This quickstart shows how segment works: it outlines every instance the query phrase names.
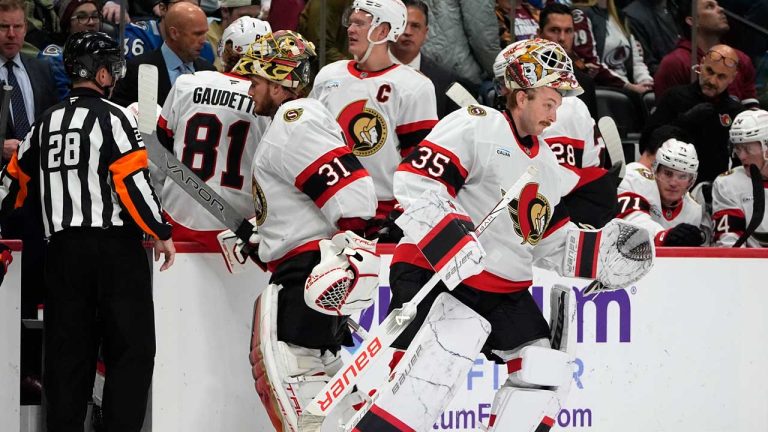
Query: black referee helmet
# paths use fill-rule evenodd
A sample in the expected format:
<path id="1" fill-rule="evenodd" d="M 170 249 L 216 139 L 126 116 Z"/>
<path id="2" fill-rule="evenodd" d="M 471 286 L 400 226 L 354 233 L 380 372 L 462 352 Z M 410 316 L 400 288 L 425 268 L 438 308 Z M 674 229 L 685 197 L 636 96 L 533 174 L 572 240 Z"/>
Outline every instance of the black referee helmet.
<path id="1" fill-rule="evenodd" d="M 121 78 L 125 75 L 125 61 L 121 58 L 119 45 L 110 36 L 102 32 L 78 32 L 70 36 L 66 42 L 63 55 L 65 68 L 68 76 L 74 81 L 79 80 L 90 80 L 94 79 L 99 68 L 106 67 L 115 80 Z"/>

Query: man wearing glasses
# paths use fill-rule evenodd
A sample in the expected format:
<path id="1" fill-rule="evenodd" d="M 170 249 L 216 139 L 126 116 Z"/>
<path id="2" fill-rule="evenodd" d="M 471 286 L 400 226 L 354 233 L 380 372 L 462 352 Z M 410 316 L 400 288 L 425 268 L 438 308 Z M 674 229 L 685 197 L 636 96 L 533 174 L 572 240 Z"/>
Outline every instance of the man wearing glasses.
<path id="1" fill-rule="evenodd" d="M 677 47 L 664 57 L 654 77 L 655 81 L 654 91 L 658 101 L 671 87 L 691 83 L 691 73 L 692 29 L 694 22 L 691 12 L 692 0 L 681 0 L 676 15 L 676 21 L 681 31 L 681 37 L 677 43 Z M 717 0 L 697 0 L 697 32 L 696 36 L 697 50 L 697 59 L 701 59 L 706 54 L 718 56 L 718 51 L 711 50 L 715 45 L 720 44 L 723 36 L 728 32 L 730 27 L 723 9 L 718 4 Z M 756 72 L 750 58 L 743 52 L 737 49 L 732 49 L 732 56 L 723 58 L 727 66 L 737 69 L 738 73 L 732 83 L 728 86 L 729 95 L 749 107 L 757 106 L 755 82 Z"/>
<path id="2" fill-rule="evenodd" d="M 738 63 L 738 57 L 734 49 L 726 45 L 715 45 L 705 54 L 700 63 L 694 67 L 698 79 L 693 83 L 673 87 L 658 101 L 656 110 L 649 119 L 640 141 L 641 152 L 647 148 L 651 133 L 660 126 L 665 125 L 677 126 L 689 133 L 698 155 L 700 163 L 697 182 L 712 181 L 721 173 L 728 169 L 730 156 L 728 148 L 729 129 L 737 114 L 745 109 L 741 103 L 731 98 L 727 89 L 737 76 L 738 70 L 734 65 Z"/>

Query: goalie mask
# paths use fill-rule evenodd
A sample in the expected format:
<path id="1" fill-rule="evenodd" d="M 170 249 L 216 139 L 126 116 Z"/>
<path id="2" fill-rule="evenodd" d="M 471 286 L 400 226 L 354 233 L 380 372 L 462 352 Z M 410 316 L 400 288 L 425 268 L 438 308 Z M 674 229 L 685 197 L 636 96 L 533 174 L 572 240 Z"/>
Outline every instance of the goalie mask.
<path id="1" fill-rule="evenodd" d="M 319 312 L 330 315 L 349 315 L 373 305 L 372 293 L 378 286 L 378 276 L 380 268 L 380 258 L 375 252 L 376 242 L 366 240 L 349 231 L 335 235 L 332 240 L 324 240 L 320 241 L 321 260 L 312 271 L 305 284 L 305 301 L 309 307 Z"/>
<path id="2" fill-rule="evenodd" d="M 314 44 L 306 40 L 298 33 L 287 30 L 282 30 L 274 33 L 269 33 L 254 41 L 248 48 L 245 53 L 232 70 L 233 73 L 243 76 L 256 75 L 285 87 L 300 91 L 307 87 L 311 81 L 310 60 L 316 56 Z"/>
<path id="3" fill-rule="evenodd" d="M 496 76 L 503 69 L 505 87 L 511 90 L 522 89 L 531 89 L 546 86 L 558 91 L 563 96 L 577 96 L 584 92 L 574 75 L 572 62 L 561 46 L 554 42 L 538 38 L 513 43 L 502 51 L 494 64 L 494 72 Z"/>
<path id="4" fill-rule="evenodd" d="M 654 172 L 658 172 L 659 166 L 665 166 L 674 170 L 690 174 L 691 180 L 689 187 L 693 185 L 696 179 L 699 162 L 695 147 L 691 144 L 683 142 L 673 138 L 668 140 L 663 143 L 657 152 L 654 164 Z"/>

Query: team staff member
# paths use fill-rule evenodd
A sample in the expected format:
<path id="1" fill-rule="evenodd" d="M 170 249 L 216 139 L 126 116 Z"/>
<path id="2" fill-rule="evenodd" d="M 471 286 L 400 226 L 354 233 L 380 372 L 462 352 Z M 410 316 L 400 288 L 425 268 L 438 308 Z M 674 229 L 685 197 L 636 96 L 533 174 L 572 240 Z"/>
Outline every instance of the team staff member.
<path id="1" fill-rule="evenodd" d="M 45 229 L 49 242 L 46 259 L 45 370 L 45 392 L 47 400 L 47 430 L 51 432 L 82 431 L 88 401 L 93 387 L 97 350 L 101 339 L 106 369 L 103 411 L 106 430 L 139 431 L 143 424 L 148 390 L 152 377 L 155 349 L 154 323 L 150 273 L 142 243 L 142 230 L 155 239 L 155 257 L 166 256 L 161 271 L 171 267 L 175 254 L 170 227 L 162 218 L 160 205 L 149 181 L 147 154 L 132 115 L 104 98 L 124 72 L 118 45 L 106 33 L 85 32 L 72 35 L 65 45 L 65 66 L 73 82 L 70 98 L 52 108 L 34 125 L 2 174 L 0 190 L 0 210 L 5 213 L 22 204 L 32 188 L 39 187 Z"/>

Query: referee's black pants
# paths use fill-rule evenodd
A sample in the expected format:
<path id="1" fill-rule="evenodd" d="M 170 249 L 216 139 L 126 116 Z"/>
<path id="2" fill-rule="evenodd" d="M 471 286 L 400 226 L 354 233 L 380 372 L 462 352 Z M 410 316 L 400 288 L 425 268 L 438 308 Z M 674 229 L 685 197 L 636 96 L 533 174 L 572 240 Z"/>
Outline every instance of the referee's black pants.
<path id="1" fill-rule="evenodd" d="M 82 432 L 88 401 L 91 397 L 94 380 L 98 347 L 101 341 L 106 370 L 103 404 L 104 423 L 108 432 L 139 432 L 142 426 L 146 409 L 148 391 L 153 374 L 155 347 L 154 316 L 149 263 L 139 233 L 136 229 L 116 227 L 108 229 L 68 228 L 52 236 L 46 254 L 45 352 L 43 385 L 47 402 L 47 432 Z"/>

